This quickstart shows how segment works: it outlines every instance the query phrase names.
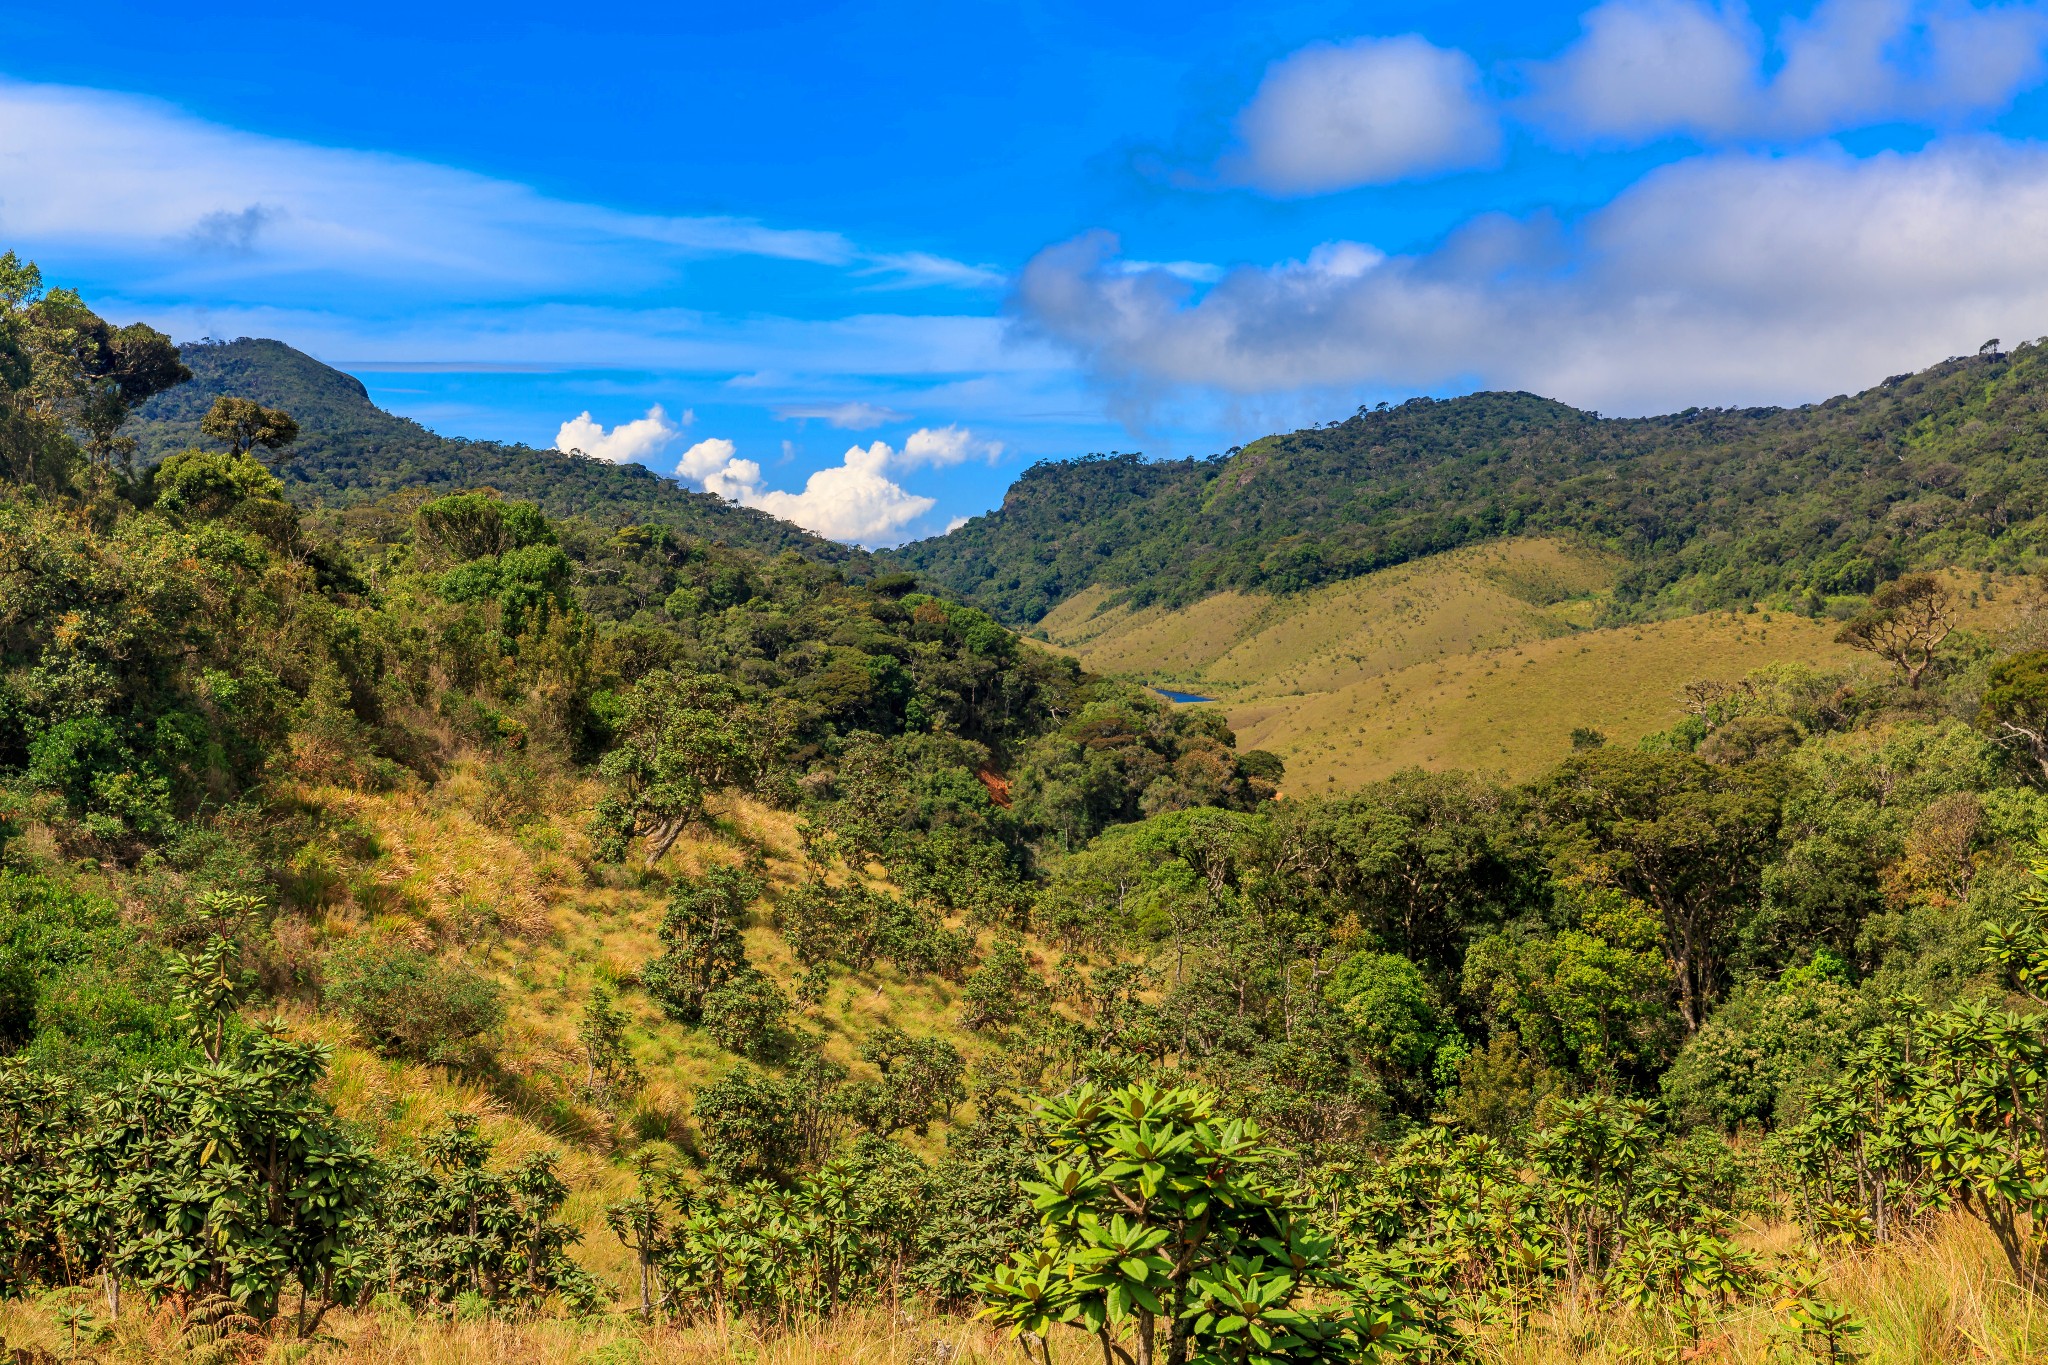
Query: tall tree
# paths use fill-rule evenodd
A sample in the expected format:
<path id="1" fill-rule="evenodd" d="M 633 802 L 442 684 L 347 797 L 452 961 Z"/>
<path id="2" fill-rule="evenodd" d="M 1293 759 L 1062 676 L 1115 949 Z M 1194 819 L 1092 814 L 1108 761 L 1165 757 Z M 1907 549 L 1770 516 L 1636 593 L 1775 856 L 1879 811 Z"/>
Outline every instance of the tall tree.
<path id="1" fill-rule="evenodd" d="M 209 411 L 201 420 L 201 432 L 228 445 L 231 454 L 254 453 L 258 448 L 278 453 L 298 439 L 298 423 L 282 410 L 267 408 L 251 400 L 223 395 L 217 398 Z M 281 463 L 289 456 L 279 456 L 275 462 Z"/>
<path id="2" fill-rule="evenodd" d="M 1571 757 L 1539 786 L 1537 793 L 1557 830 L 1559 860 L 1615 884 L 1657 908 L 1663 921 L 1665 949 L 1672 963 L 1681 1016 L 1688 1036 L 1699 1028 L 1718 989 L 1744 913 L 1758 901 L 1762 870 L 1776 850 L 1782 779 L 1771 764 L 1720 768 L 1687 754 L 1600 750 Z"/>
<path id="3" fill-rule="evenodd" d="M 1910 688 L 1918 689 L 1937 658 L 1939 647 L 1955 629 L 1958 621 L 1955 599 L 1934 575 L 1921 574 L 1905 576 L 1876 590 L 1866 609 L 1843 626 L 1836 637 L 1839 642 L 1879 656 L 1892 665 Z"/>

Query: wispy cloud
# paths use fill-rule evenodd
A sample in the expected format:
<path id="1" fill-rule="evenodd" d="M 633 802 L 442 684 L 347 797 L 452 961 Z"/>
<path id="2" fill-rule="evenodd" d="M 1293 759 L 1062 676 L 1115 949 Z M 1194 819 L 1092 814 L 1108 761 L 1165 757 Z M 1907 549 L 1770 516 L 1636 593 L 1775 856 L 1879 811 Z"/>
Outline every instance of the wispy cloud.
<path id="1" fill-rule="evenodd" d="M 94 90 L 0 80 L 0 233 L 17 246 L 58 243 L 147 266 L 156 281 L 262 279 L 271 290 L 292 279 L 302 295 L 314 278 L 405 285 L 433 299 L 493 300 L 570 289 L 591 293 L 632 291 L 668 281 L 682 262 L 709 256 L 750 256 L 809 263 L 885 282 L 986 287 L 1001 276 L 931 254 L 869 252 L 836 231 L 771 226 L 741 216 L 644 214 L 551 197 L 523 184 L 384 153 L 325 147 L 223 127 L 151 99 Z"/>
<path id="2" fill-rule="evenodd" d="M 885 406 L 856 400 L 830 404 L 802 404 L 779 407 L 774 411 L 779 420 L 818 420 L 842 430 L 865 430 L 905 420 L 908 415 Z"/>

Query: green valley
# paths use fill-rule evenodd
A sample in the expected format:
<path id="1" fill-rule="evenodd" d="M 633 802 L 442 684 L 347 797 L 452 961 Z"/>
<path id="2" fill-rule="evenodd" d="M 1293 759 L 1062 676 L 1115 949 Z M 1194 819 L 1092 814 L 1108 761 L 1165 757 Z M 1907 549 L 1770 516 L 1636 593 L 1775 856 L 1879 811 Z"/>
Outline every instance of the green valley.
<path id="1" fill-rule="evenodd" d="M 349 379 L 271 341 L 181 348 L 148 327 L 117 328 L 14 255 L 0 256 L 0 1343 L 14 1362 L 825 1362 L 1209 1365 L 2042 1360 L 2048 1343 L 2048 601 L 2036 538 L 2038 348 L 1960 360 L 1815 409 L 1612 422 L 1519 394 L 1410 405 L 1264 441 L 1209 464 L 1097 460 L 1031 470 L 1001 513 L 890 557 L 862 555 L 635 470 L 435 435 L 378 411 Z M 1154 684 L 1219 699 L 1171 705 Z"/>

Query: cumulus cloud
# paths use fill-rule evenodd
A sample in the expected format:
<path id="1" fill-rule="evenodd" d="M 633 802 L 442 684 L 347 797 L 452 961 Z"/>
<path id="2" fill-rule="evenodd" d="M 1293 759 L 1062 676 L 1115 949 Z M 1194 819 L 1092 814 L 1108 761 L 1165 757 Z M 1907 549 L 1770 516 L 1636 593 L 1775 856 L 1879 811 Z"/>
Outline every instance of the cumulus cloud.
<path id="1" fill-rule="evenodd" d="M 1714 6 L 1699 0 L 1608 0 L 1584 15 L 1582 37 L 1554 61 L 1532 66 L 1529 113 L 1540 125 L 1567 139 L 1629 142 L 1677 133 L 1702 138 L 1803 138 L 1891 120 L 1946 120 L 2002 108 L 2018 90 L 2040 79 L 2048 36 L 2048 10 L 2035 3 L 1981 8 L 1955 0 L 1823 0 L 1806 16 L 1787 19 L 1770 42 L 1741 5 Z"/>
<path id="2" fill-rule="evenodd" d="M 1227 393 L 1487 386 L 1531 389 L 1589 407 L 1637 412 L 1709 402 L 1799 401 L 1976 346 L 1985 336 L 2030 336 L 2048 314 L 2048 147 L 1954 138 L 1917 153 L 1886 153 L 1859 161 L 1832 148 L 1794 156 L 1725 153 L 1664 166 L 1579 223 L 1480 216 L 1430 252 L 1390 258 L 1357 244 L 1333 244 L 1299 262 L 1236 270 L 1204 293 L 1166 273 L 1122 270 L 1114 236 L 1094 232 L 1043 250 L 1021 273 L 1013 305 L 1026 326 L 1075 350 L 1099 379 L 1141 399 L 1186 385 Z"/>
<path id="3" fill-rule="evenodd" d="M 670 419 L 658 403 L 639 419 L 618 424 L 608 431 L 586 411 L 560 425 L 555 442 L 555 449 L 565 452 L 576 451 L 617 464 L 636 463 L 647 464 L 670 445 L 693 418 L 691 413 L 685 412 L 681 425 Z"/>
<path id="4" fill-rule="evenodd" d="M 972 459 L 981 459 L 993 465 L 1004 450 L 1002 442 L 978 440 L 970 431 L 956 424 L 934 429 L 919 429 L 906 438 L 901 455 L 893 460 L 897 468 L 942 467 L 960 464 Z"/>
<path id="5" fill-rule="evenodd" d="M 741 504 L 769 512 L 831 539 L 878 545 L 900 540 L 903 529 L 932 510 L 936 500 L 904 490 L 892 475 L 920 468 L 956 464 L 973 457 L 993 459 L 1003 450 L 1001 443 L 979 440 L 964 428 L 952 426 L 914 431 L 899 450 L 880 440 L 847 448 L 840 464 L 812 472 L 799 492 L 766 488 L 760 464 L 738 457 L 735 443 L 718 437 L 699 442 L 685 452 L 676 470 L 679 477 Z"/>
<path id="6" fill-rule="evenodd" d="M 1497 118 L 1480 88 L 1480 72 L 1470 56 L 1409 35 L 1306 47 L 1275 63 L 1236 122 L 1238 144 L 1218 165 L 1225 179 L 1281 195 L 1311 194 L 1366 184 L 1384 183 L 1486 164 L 1498 154 L 1500 138 Z"/>

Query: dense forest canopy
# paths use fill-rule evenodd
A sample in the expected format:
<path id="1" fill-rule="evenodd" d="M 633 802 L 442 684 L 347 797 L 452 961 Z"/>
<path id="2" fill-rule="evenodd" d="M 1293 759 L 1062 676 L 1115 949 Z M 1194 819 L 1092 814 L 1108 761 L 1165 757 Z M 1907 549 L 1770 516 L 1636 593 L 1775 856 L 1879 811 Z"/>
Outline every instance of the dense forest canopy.
<path id="1" fill-rule="evenodd" d="M 1254 442 L 1225 456 L 1151 464 L 1132 454 L 1037 464 L 1022 475 L 1000 508 L 946 535 L 892 551 L 892 560 L 1022 626 L 1092 584 L 1133 602 L 1182 605 L 1222 589 L 1293 592 L 1503 534 L 1580 534 L 1630 561 L 1611 610 L 1622 617 L 1768 600 L 1796 604 L 1868 593 L 1879 583 L 1922 565 L 2012 566 L 2030 552 L 2042 530 L 2042 463 L 2048 444 L 2048 348 L 2029 342 L 1893 377 L 1865 392 L 1795 409 L 1697 409 L 1655 418 L 1609 419 L 1527 393 L 1484 392 L 1440 402 L 1424 398 Z"/>
<path id="2" fill-rule="evenodd" d="M 288 481 L 329 419 L 273 386 L 207 395 L 157 333 L 112 328 L 7 256 L 0 274 L 0 1153 L 0 1295 L 57 1306 L 74 1338 L 142 1342 L 122 1293 L 243 1343 L 314 1338 L 351 1314 L 535 1321 L 566 1313 L 777 1330 L 884 1304 L 983 1314 L 1042 1362 L 1065 1336 L 1122 1365 L 1473 1359 L 1534 1335 L 1678 1358 L 1771 1316 L 1778 1346 L 1816 1360 L 1850 1359 L 1864 1325 L 1833 1296 L 1830 1259 L 1981 1228 L 2000 1269 L 1982 1312 L 2032 1322 L 2048 1260 L 2048 590 L 2016 573 L 1979 580 L 2014 606 L 1999 636 L 1959 628 L 1952 580 L 1917 574 L 1832 583 L 1863 667 L 1798 667 L 1687 687 L 1674 725 L 1627 749 L 1587 732 L 1571 758 L 1530 783 L 1419 769 L 1331 797 L 1292 793 L 1274 755 L 1240 751 L 1221 714 L 1090 675 L 905 572 L 852 581 L 840 565 L 663 520 L 577 514 L 455 477 L 302 508 Z M 1957 457 L 1931 498 L 2023 519 L 2024 440 L 2009 441 L 2007 485 L 1967 421 L 1842 477 L 1876 507 L 1936 447 Z M 1511 395 L 1457 409 L 1523 430 L 1529 508 L 1566 507 L 1545 480 L 1561 423 L 1640 477 L 1619 427 Z M 1954 413 L 1961 385 L 2010 417 L 2034 353 L 1946 366 L 1881 401 Z M 1912 557 L 2025 553 L 1963 519 L 1898 532 Z M 1144 498 L 1180 497 L 1202 466 L 1083 465 Z M 1696 416 L 1702 430 L 1794 433 L 1827 425 L 1829 410 Z M 190 445 L 139 451 L 126 418 L 156 388 Z M 1763 530 L 1727 546 L 1726 573 L 1777 572 Z M 536 870 L 525 898 L 493 892 L 496 861 Z M 454 1096 L 432 1121 L 401 1121 L 413 1091 Z M 1453 405 L 1358 420 L 1383 436 Z M 1467 469 L 1504 459 L 1474 436 Z"/>

